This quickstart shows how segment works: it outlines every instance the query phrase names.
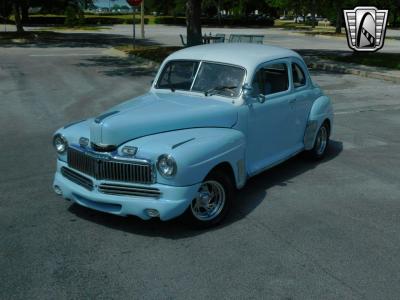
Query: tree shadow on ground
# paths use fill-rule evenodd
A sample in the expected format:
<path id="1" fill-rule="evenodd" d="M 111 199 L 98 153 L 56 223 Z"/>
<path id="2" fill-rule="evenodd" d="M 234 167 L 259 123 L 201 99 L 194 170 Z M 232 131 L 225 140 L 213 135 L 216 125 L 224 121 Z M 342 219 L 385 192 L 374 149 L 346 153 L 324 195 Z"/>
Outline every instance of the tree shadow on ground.
<path id="1" fill-rule="evenodd" d="M 105 75 L 110 76 L 155 76 L 158 68 L 158 64 L 152 62 L 142 58 L 134 56 L 119 57 L 109 56 L 99 56 L 87 59 L 80 63 L 76 66 L 87 68 L 88 67 L 96 67 L 102 69 L 99 72 Z"/>
<path id="2" fill-rule="evenodd" d="M 88 47 L 103 48 L 113 47 L 121 45 L 132 44 L 132 37 L 116 34 L 94 33 L 70 33 L 48 32 L 31 32 L 30 34 L 34 38 L 28 38 L 18 41 L 18 39 L 0 39 L 0 47 L 17 47 L 28 48 L 32 47 L 41 48 L 63 47 L 72 48 L 84 48 Z M 158 43 L 150 39 L 143 40 L 139 39 L 135 42 L 139 45 L 145 46 L 150 45 L 159 45 Z"/>
<path id="3" fill-rule="evenodd" d="M 291 183 L 291 179 L 309 171 L 316 167 L 336 158 L 342 152 L 343 148 L 342 142 L 336 141 L 331 141 L 325 158 L 319 162 L 311 162 L 301 154 L 275 167 L 252 178 L 248 181 L 244 189 L 240 190 L 238 194 L 238 200 L 233 206 L 229 215 L 220 226 L 209 230 L 197 230 L 191 229 L 177 219 L 171 221 L 163 222 L 157 219 L 145 221 L 135 217 L 130 217 L 124 218 L 96 211 L 74 204 L 69 207 L 69 211 L 78 217 L 113 229 L 133 234 L 158 237 L 162 237 L 170 239 L 178 239 L 190 237 L 202 234 L 212 230 L 217 230 L 230 225 L 243 219 L 259 206 L 264 201 L 269 201 L 268 196 L 268 189 L 276 185 L 290 187 Z"/>

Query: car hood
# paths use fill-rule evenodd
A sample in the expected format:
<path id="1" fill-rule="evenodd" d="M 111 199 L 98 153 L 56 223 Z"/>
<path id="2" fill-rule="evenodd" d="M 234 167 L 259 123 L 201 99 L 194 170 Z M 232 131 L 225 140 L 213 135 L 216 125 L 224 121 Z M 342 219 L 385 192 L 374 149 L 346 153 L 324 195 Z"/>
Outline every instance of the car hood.
<path id="1" fill-rule="evenodd" d="M 98 145 L 120 145 L 130 140 L 149 135 L 164 132 L 181 129 L 208 127 L 231 127 L 237 122 L 237 108 L 232 104 L 213 99 L 196 96 L 190 96 L 172 92 L 170 93 L 149 93 L 116 106 L 91 121 L 90 130 L 90 138 L 92 142 Z"/>

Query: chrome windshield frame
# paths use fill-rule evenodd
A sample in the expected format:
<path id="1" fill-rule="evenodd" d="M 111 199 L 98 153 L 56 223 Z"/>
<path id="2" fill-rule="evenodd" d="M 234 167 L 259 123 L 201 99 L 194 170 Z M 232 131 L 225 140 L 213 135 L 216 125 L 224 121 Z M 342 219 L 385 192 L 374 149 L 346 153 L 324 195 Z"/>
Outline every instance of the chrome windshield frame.
<path id="1" fill-rule="evenodd" d="M 164 65 L 162 70 L 160 70 L 160 74 L 157 78 L 157 80 L 153 86 L 154 90 L 165 90 L 167 91 L 171 89 L 165 88 L 159 88 L 158 85 L 161 78 L 161 74 L 162 74 L 165 67 L 171 62 L 177 62 L 181 61 L 188 62 L 197 62 L 199 63 L 195 75 L 191 84 L 190 89 L 186 90 L 181 90 L 177 89 L 177 91 L 194 93 L 199 94 L 204 94 L 204 92 L 198 91 L 194 91 L 193 88 L 198 76 L 198 74 L 203 63 L 215 64 L 233 67 L 241 69 L 244 71 L 243 77 L 240 86 L 239 94 L 233 97 L 227 95 L 219 94 L 214 94 L 217 96 L 229 99 L 237 99 L 241 97 L 242 95 L 242 87 L 244 83 L 245 81 L 246 83 L 248 73 L 246 68 L 242 66 L 234 64 L 227 63 L 207 60 L 201 60 L 179 59 L 174 59 L 176 60 L 171 60 L 169 61 Z"/>

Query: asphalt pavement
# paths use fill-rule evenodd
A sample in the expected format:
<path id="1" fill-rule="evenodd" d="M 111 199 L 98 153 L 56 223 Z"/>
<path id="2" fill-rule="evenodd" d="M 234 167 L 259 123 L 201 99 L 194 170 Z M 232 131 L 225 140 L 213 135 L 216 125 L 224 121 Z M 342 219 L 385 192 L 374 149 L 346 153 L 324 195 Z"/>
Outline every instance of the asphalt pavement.
<path id="1" fill-rule="evenodd" d="M 115 298 L 176 299 L 232 298 L 301 299 L 397 299 L 400 292 L 400 86 L 387 82 L 355 76 L 312 71 L 312 76 L 332 98 L 336 113 L 333 137 L 327 158 L 319 163 L 310 163 L 301 155 L 250 180 L 239 196 L 231 215 L 221 227 L 205 231 L 193 231 L 174 221 L 164 223 L 156 221 L 145 222 L 132 217 L 120 218 L 73 205 L 55 195 L 51 188 L 56 158 L 51 143 L 52 132 L 66 123 L 98 114 L 112 105 L 141 94 L 147 90 L 154 74 L 141 66 L 144 62 L 121 56 L 107 48 L 0 46 L 0 271 L 0 299 L 111 299 Z"/>

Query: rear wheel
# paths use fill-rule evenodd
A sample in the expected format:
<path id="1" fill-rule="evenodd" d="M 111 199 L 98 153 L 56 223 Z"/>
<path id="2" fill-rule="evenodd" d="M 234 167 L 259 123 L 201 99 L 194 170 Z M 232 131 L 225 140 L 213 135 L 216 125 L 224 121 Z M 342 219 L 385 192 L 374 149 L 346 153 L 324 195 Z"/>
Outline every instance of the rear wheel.
<path id="1" fill-rule="evenodd" d="M 318 131 L 315 141 L 313 149 L 309 150 L 308 153 L 311 158 L 315 160 L 319 160 L 323 158 L 325 156 L 329 143 L 329 126 L 327 122 L 326 122 L 324 123 L 323 123 Z"/>
<path id="2" fill-rule="evenodd" d="M 222 172 L 216 171 L 211 173 L 210 173 L 202 183 L 199 189 L 195 199 L 193 199 L 184 216 L 185 221 L 196 228 L 207 228 L 215 226 L 221 222 L 227 214 L 231 206 L 235 194 L 234 192 L 235 188 L 230 177 Z"/>

